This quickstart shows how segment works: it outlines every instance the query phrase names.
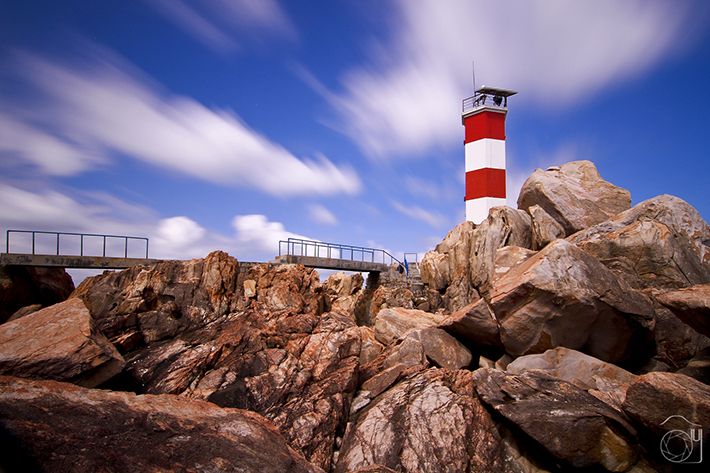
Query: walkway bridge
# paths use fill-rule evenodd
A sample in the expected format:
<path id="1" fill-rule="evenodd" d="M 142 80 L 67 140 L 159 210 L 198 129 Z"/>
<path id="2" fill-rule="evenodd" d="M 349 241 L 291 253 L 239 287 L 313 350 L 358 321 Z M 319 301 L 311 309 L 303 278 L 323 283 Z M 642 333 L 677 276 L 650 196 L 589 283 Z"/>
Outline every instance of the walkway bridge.
<path id="1" fill-rule="evenodd" d="M 380 249 L 292 238 L 279 242 L 279 254 L 273 262 L 277 264 L 301 264 L 307 267 L 325 269 L 370 272 L 378 273 L 392 270 L 404 272 L 404 264 L 385 250 Z"/>
<path id="2" fill-rule="evenodd" d="M 123 269 L 134 266 L 154 263 L 160 260 L 148 259 L 148 238 L 117 235 L 89 234 L 64 232 L 56 232 L 21 230 L 6 230 L 6 253 L 0 253 L 0 265 L 13 265 L 76 268 L 107 269 Z"/>

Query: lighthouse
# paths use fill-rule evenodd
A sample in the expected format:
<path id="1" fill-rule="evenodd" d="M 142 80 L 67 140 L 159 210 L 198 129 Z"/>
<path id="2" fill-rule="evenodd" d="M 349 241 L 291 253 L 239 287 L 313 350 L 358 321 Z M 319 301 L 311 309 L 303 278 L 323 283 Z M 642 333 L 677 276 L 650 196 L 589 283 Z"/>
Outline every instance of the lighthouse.
<path id="1" fill-rule="evenodd" d="M 489 211 L 492 207 L 506 205 L 506 193 L 505 122 L 509 97 L 517 93 L 514 91 L 483 86 L 475 91 L 474 96 L 464 99 L 462 110 L 462 120 L 465 130 L 464 146 L 465 150 L 465 192 L 466 220 L 478 224 L 487 218 Z"/>

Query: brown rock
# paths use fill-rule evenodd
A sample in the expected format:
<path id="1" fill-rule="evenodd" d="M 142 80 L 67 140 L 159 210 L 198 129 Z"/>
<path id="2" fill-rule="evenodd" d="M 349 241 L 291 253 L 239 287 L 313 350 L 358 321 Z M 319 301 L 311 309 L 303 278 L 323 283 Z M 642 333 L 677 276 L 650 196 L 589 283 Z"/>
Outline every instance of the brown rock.
<path id="1" fill-rule="evenodd" d="M 498 321 L 485 300 L 482 299 L 455 312 L 442 321 L 439 326 L 465 344 L 469 348 L 478 353 L 496 353 L 498 357 L 504 350 L 501 342 Z"/>
<path id="2" fill-rule="evenodd" d="M 45 307 L 61 302 L 67 299 L 74 289 L 74 284 L 71 278 L 63 268 L 53 268 L 18 266 L 0 266 L 0 323 L 4 322 L 12 315 L 21 308 L 35 304 Z"/>
<path id="3" fill-rule="evenodd" d="M 482 401 L 516 426 L 556 458 L 575 468 L 603 468 L 609 471 L 627 471 L 637 463 L 638 457 L 634 440 L 635 431 L 622 415 L 590 394 L 574 385 L 538 371 L 530 371 L 517 376 L 493 369 L 478 369 L 473 375 L 475 389 Z M 573 436 L 569 429 L 574 425 Z"/>
<path id="4" fill-rule="evenodd" d="M 528 249 L 516 246 L 508 246 L 497 249 L 494 264 L 494 271 L 492 277 L 492 283 L 495 284 L 495 282 L 509 272 L 513 268 L 521 264 L 526 261 L 537 252 Z"/>
<path id="5" fill-rule="evenodd" d="M 490 306 L 499 321 L 502 342 L 507 352 L 514 356 L 541 352 L 560 346 L 578 350 L 605 361 L 616 363 L 638 362 L 647 358 L 652 347 L 653 308 L 647 297 L 634 291 L 598 261 L 565 240 L 556 240 L 522 264 L 514 268 L 498 280 L 491 294 Z"/>
<path id="6" fill-rule="evenodd" d="M 386 347 L 376 339 L 374 329 L 370 327 L 359 326 L 358 329 L 360 333 L 361 342 L 361 346 L 359 359 L 359 363 L 361 366 L 368 363 L 379 356 Z"/>
<path id="7" fill-rule="evenodd" d="M 30 471 L 34 470 L 65 472 L 111 471 L 233 471 L 261 473 L 270 472 L 317 472 L 322 470 L 309 464 L 300 454 L 291 449 L 273 425 L 258 414 L 237 409 L 223 409 L 207 402 L 168 395 L 154 396 L 86 389 L 52 381 L 32 381 L 0 376 L 0 417 L 3 421 L 4 440 L 14 444 L 0 459 L 3 471 Z"/>
<path id="8" fill-rule="evenodd" d="M 0 326 L 0 374 L 31 378 L 50 379 L 66 381 L 89 387 L 97 386 L 121 372 L 125 362 L 117 351 L 95 327 L 90 314 L 80 299 L 70 299 L 64 302 L 51 306 Z"/>
<path id="9" fill-rule="evenodd" d="M 705 336 L 710 336 L 710 284 L 701 284 L 678 290 L 664 293 L 657 296 L 657 300 L 671 310 L 681 320 Z"/>
<path id="10" fill-rule="evenodd" d="M 473 389 L 471 375 L 467 370 L 451 371 L 440 369 L 431 369 L 409 378 L 382 394 L 356 416 L 346 430 L 335 472 L 347 472 L 378 465 L 400 472 L 432 473 L 440 472 L 497 471 L 503 472 L 516 471 L 505 460 L 506 454 L 495 424 L 485 409 L 472 394 Z"/>
<path id="11" fill-rule="evenodd" d="M 420 342 L 425 356 L 429 360 L 436 366 L 452 370 L 469 367 L 472 360 L 471 352 L 463 346 L 460 342 L 443 330 L 431 327 L 429 328 L 417 329 L 410 331 L 405 338 L 412 338 Z"/>
<path id="12" fill-rule="evenodd" d="M 350 275 L 340 272 L 330 275 L 323 284 L 324 291 L 328 300 L 329 310 L 339 312 L 354 317 L 355 306 L 357 299 L 363 288 L 363 276 L 359 273 L 355 273 Z"/>
<path id="13" fill-rule="evenodd" d="M 518 208 L 524 210 L 536 205 L 540 206 L 547 214 L 557 221 L 568 235 L 606 220 L 630 207 L 630 193 L 626 190 L 615 186 L 601 178 L 594 164 L 589 161 L 574 161 L 544 171 L 537 169 L 523 184 L 518 199 Z"/>
<path id="14" fill-rule="evenodd" d="M 571 236 L 568 240 L 594 256 L 623 278 L 634 288 L 673 289 L 710 282 L 710 248 L 704 243 L 710 239 L 710 228 L 694 208 L 677 197 L 662 195 L 646 201 L 606 221 Z"/>
<path id="15" fill-rule="evenodd" d="M 9 321 L 15 320 L 35 312 L 42 308 L 42 304 L 31 304 L 33 305 L 26 306 L 18 310 L 6 320 Z"/>
<path id="16" fill-rule="evenodd" d="M 710 346 L 710 338 L 699 333 L 681 320 L 667 308 L 656 302 L 655 307 L 656 320 L 654 334 L 656 348 L 654 357 L 655 361 L 661 363 L 661 369 L 652 369 L 649 371 L 674 371 L 685 367 L 691 359 L 704 349 Z"/>
<path id="17" fill-rule="evenodd" d="M 543 248 L 548 244 L 556 239 L 565 238 L 565 229 L 541 207 L 538 205 L 532 205 L 527 209 L 531 217 L 532 247 L 533 250 L 538 250 Z"/>
<path id="18" fill-rule="evenodd" d="M 377 315 L 375 322 L 375 335 L 378 341 L 386 345 L 403 338 L 411 330 L 417 328 L 435 327 L 443 320 L 444 316 L 414 309 L 394 308 L 381 310 Z"/>

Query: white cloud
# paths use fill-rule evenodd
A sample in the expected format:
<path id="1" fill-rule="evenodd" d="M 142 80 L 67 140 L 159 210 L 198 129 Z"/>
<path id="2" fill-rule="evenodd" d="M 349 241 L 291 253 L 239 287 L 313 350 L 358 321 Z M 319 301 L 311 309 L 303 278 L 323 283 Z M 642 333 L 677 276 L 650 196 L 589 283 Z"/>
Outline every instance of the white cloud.
<path id="1" fill-rule="evenodd" d="M 478 1 L 399 0 L 397 26 L 390 42 L 376 45 L 371 63 L 349 72 L 343 79 L 343 91 L 338 95 L 321 91 L 341 117 L 346 131 L 368 155 L 376 158 L 419 155 L 433 147 L 447 147 L 460 141 L 462 131 L 460 121 L 461 99 L 472 94 L 471 61 L 475 59 L 478 85 L 484 83 L 519 90 L 521 94 L 511 99 L 511 108 L 526 103 L 549 107 L 563 107 L 588 98 L 614 83 L 640 74 L 684 42 L 687 32 L 698 26 L 690 16 L 690 3 L 637 0 L 599 0 L 592 2 L 571 2 L 564 0 L 532 0 L 524 2 Z"/>
<path id="2" fill-rule="evenodd" d="M 335 225 L 339 222 L 336 217 L 332 212 L 322 205 L 318 204 L 310 205 L 308 209 L 310 219 L 314 222 L 319 224 L 326 225 Z"/>
<path id="3" fill-rule="evenodd" d="M 250 37 L 277 36 L 295 38 L 296 34 L 294 26 L 276 0 L 205 0 L 189 4 L 182 0 L 146 0 L 159 13 L 209 48 L 219 52 L 231 51 L 238 48 L 240 42 Z"/>
<path id="4" fill-rule="evenodd" d="M 249 215 L 243 215 L 234 217 L 232 224 L 235 231 L 237 244 L 245 245 L 259 252 L 272 252 L 274 257 L 278 251 L 279 241 L 284 241 L 290 238 L 295 238 L 307 240 L 312 240 L 311 238 L 287 231 L 282 223 L 269 221 L 266 216 L 259 214 L 253 214 Z"/>
<path id="5" fill-rule="evenodd" d="M 395 201 L 390 203 L 394 209 L 404 215 L 413 219 L 421 221 L 435 228 L 439 228 L 446 223 L 445 217 L 440 214 L 426 210 L 416 206 L 407 206 Z"/>
<path id="6" fill-rule="evenodd" d="M 116 61 L 94 60 L 94 67 L 70 68 L 25 55 L 22 64 L 27 79 L 33 81 L 47 100 L 31 119 L 55 131 L 65 141 L 45 141 L 45 148 L 59 151 L 59 160 L 49 163 L 46 158 L 41 158 L 41 144 L 33 144 L 30 131 L 14 139 L 9 146 L 25 158 L 54 174 L 71 174 L 81 171 L 95 161 L 95 153 L 88 154 L 81 149 L 99 150 L 102 155 L 118 152 L 160 167 L 172 170 L 213 183 L 254 188 L 273 195 L 356 193 L 360 188 L 360 179 L 350 166 L 338 166 L 322 155 L 309 159 L 300 159 L 249 127 L 234 112 L 208 108 L 190 98 L 164 94 L 147 79 L 138 79 L 140 73 Z M 21 131 L 28 127 L 17 121 L 9 124 Z M 68 147 L 68 139 L 82 146 Z"/>

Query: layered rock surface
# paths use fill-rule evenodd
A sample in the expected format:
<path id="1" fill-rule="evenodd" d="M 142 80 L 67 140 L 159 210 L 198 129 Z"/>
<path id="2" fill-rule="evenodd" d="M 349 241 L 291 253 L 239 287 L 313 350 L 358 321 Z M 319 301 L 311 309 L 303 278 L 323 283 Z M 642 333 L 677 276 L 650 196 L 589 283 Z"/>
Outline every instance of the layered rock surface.
<path id="1" fill-rule="evenodd" d="M 17 311 L 24 307 L 37 304 L 41 307 L 46 307 L 67 299 L 74 289 L 74 284 L 71 278 L 63 268 L 52 268 L 17 266 L 0 266 L 0 323 L 5 322 Z"/>

